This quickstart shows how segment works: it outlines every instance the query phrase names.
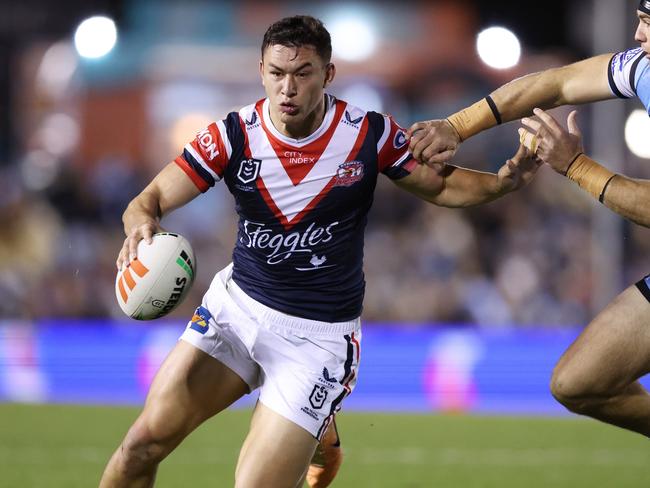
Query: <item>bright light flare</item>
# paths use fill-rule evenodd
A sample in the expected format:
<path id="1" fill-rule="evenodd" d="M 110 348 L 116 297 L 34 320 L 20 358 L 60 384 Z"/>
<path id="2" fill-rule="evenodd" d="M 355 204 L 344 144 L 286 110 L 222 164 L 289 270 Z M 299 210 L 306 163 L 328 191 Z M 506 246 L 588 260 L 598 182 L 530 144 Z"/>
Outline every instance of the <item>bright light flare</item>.
<path id="1" fill-rule="evenodd" d="M 117 30 L 114 21 L 108 17 L 100 16 L 96 16 L 84 20 L 78 27 L 74 36 L 74 41 L 76 49 L 80 56 L 93 59 L 102 57 L 109 53 L 115 45 L 117 40 Z"/>
<path id="2" fill-rule="evenodd" d="M 644 110 L 640 109 L 636 109 L 630 113 L 626 121 L 624 134 L 626 143 L 630 151 L 637 156 L 641 158 L 650 158 L 650 118 Z"/>
<path id="3" fill-rule="evenodd" d="M 516 35 L 511 31 L 502 27 L 491 27 L 484 30 L 478 34 L 476 45 L 479 56 L 484 63 L 493 68 L 498 69 L 506 69 L 515 66 L 519 61 L 521 54 L 521 47 L 520 42 Z"/>

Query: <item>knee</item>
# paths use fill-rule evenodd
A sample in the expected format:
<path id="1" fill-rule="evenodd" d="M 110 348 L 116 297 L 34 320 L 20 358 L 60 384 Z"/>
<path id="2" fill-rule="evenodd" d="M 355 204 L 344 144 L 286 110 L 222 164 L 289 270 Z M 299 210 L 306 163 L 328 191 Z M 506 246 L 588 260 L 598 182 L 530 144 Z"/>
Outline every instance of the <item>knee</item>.
<path id="1" fill-rule="evenodd" d="M 587 413 L 597 396 L 587 382 L 577 374 L 569 368 L 557 366 L 553 372 L 550 387 L 552 395 L 555 399 L 569 410 L 575 413 Z"/>
<path id="2" fill-rule="evenodd" d="M 127 434 L 120 447 L 120 456 L 122 460 L 122 468 L 127 474 L 136 475 L 147 471 L 157 466 L 168 453 L 170 450 L 164 441 L 157 439 L 151 429 L 140 423 L 136 422 L 131 428 Z"/>

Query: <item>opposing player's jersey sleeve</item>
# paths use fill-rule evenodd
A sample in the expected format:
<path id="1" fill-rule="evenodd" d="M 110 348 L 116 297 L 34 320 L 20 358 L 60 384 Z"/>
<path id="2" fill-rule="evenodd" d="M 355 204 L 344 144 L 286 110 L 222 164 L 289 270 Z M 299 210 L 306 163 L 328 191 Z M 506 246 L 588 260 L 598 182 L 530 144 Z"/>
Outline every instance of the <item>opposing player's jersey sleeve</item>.
<path id="1" fill-rule="evenodd" d="M 185 146 L 183 152 L 175 161 L 191 179 L 200 191 L 205 192 L 222 178 L 233 151 L 233 138 L 235 127 L 229 127 L 239 121 L 234 120 L 233 114 L 229 114 L 228 119 L 212 123 L 202 130 L 198 132 L 195 138 Z"/>
<path id="2" fill-rule="evenodd" d="M 375 113 L 377 112 L 369 112 L 369 121 L 374 128 L 377 135 L 377 154 L 379 171 L 383 173 L 392 179 L 400 179 L 410 174 L 417 163 L 408 150 L 408 141 L 406 137 L 406 131 L 395 122 L 391 116 Z"/>
<path id="3" fill-rule="evenodd" d="M 629 49 L 629 50 L 617 53 L 610 60 L 608 71 L 608 77 L 610 89 L 615 96 L 622 98 L 631 98 L 637 95 L 637 88 L 639 79 L 638 75 L 640 75 L 639 66 L 645 58 L 645 52 L 640 48 Z M 647 61 L 642 64 L 647 65 Z"/>

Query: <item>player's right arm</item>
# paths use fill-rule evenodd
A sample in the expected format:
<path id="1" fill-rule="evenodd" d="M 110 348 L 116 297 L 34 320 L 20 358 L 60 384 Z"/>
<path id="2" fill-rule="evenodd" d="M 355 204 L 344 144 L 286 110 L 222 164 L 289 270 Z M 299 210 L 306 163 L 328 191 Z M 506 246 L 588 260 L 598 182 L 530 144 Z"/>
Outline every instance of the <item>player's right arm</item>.
<path id="1" fill-rule="evenodd" d="M 119 253 L 116 264 L 118 269 L 135 258 L 138 242 L 143 239 L 150 244 L 154 233 L 161 230 L 160 219 L 169 212 L 186 204 L 202 193 L 176 162 L 172 162 L 167 165 L 152 181 L 144 190 L 129 203 L 122 217 L 126 238 Z"/>
<path id="2" fill-rule="evenodd" d="M 444 162 L 451 158 L 462 141 L 482 131 L 501 123 L 511 121 L 531 114 L 533 109 L 537 107 L 547 109 L 563 105 L 580 104 L 614 98 L 615 94 L 610 90 L 609 71 L 613 53 L 597 56 L 568 65 L 527 75 L 512 81 L 502 86 L 483 99 L 443 120 L 434 120 L 419 122 L 410 127 L 407 135 L 411 136 L 409 150 L 418 161 L 428 164 Z"/>

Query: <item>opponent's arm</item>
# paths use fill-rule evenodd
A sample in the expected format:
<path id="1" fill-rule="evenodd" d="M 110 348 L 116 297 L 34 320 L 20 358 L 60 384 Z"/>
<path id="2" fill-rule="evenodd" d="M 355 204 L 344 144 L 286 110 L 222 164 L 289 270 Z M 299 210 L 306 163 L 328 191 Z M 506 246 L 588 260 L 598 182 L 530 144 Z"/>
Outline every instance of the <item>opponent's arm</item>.
<path id="1" fill-rule="evenodd" d="M 547 163 L 557 172 L 566 176 L 609 208 L 625 218 L 643 226 L 650 227 L 650 181 L 629 178 L 623 175 L 615 174 L 584 154 L 581 133 L 576 120 L 576 110 L 570 113 L 567 120 L 568 130 L 564 129 L 551 115 L 540 109 L 534 109 L 538 120 L 526 118 L 521 121 L 528 130 L 520 128 L 520 134 L 524 145 L 532 151 L 536 152 L 540 159 Z"/>
<path id="2" fill-rule="evenodd" d="M 532 180 L 540 164 L 538 160 L 528 155 L 527 151 L 521 145 L 517 154 L 500 168 L 497 174 L 482 172 L 449 165 L 439 165 L 435 168 L 425 165 L 417 165 L 410 175 L 395 181 L 398 186 L 429 202 L 446 207 L 467 207 L 488 202 L 520 188 Z"/>
<path id="3" fill-rule="evenodd" d="M 191 180 L 176 163 L 172 162 L 167 165 L 152 181 L 144 190 L 129 203 L 122 217 L 126 238 L 118 256 L 116 264 L 119 270 L 123 263 L 127 263 L 136 257 L 137 243 L 143 239 L 150 243 L 153 234 L 161 229 L 159 222 L 162 217 L 169 212 L 186 204 L 200 194 L 199 190 Z"/>
<path id="4" fill-rule="evenodd" d="M 480 132 L 503 122 L 511 121 L 531 114 L 534 107 L 551 108 L 568 104 L 579 104 L 614 98 L 609 88 L 608 77 L 608 65 L 613 53 L 597 56 L 565 66 L 527 75 L 512 81 L 500 87 L 485 98 L 443 120 L 434 120 L 415 123 L 409 129 L 407 134 L 411 137 L 409 149 L 417 160 L 430 165 L 448 160 L 455 152 L 460 142 Z"/>
<path id="5" fill-rule="evenodd" d="M 633 179 L 623 175 L 615 175 L 612 179 L 607 187 L 602 202 L 609 208 L 620 215 L 638 224 L 646 227 L 650 227 L 650 180 Z"/>

